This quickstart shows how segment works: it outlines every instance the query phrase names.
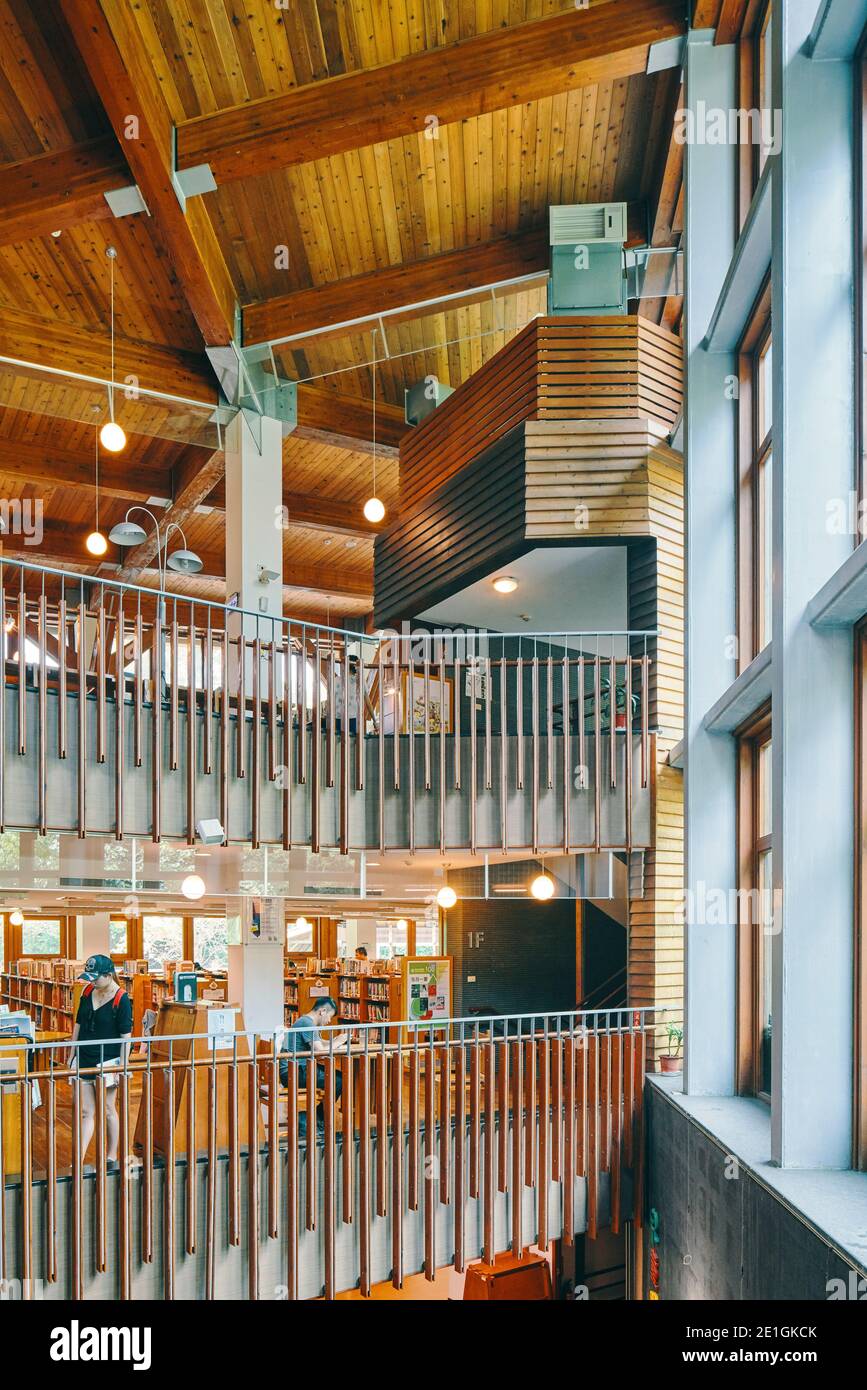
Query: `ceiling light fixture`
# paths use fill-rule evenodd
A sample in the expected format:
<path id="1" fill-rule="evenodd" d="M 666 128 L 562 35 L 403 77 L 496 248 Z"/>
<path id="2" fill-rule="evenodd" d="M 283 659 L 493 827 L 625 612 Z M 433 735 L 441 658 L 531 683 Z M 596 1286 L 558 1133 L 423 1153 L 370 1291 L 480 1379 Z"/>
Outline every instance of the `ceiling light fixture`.
<path id="1" fill-rule="evenodd" d="M 436 901 L 440 908 L 447 910 L 454 906 L 457 901 L 457 895 L 454 889 L 450 885 L 445 885 L 436 893 Z"/>
<path id="2" fill-rule="evenodd" d="M 85 544 L 88 551 L 92 556 L 99 557 L 105 555 L 108 545 L 105 536 L 100 532 L 99 517 L 99 432 L 95 431 L 95 529 L 87 536 Z"/>
<path id="3" fill-rule="evenodd" d="M 114 417 L 115 353 L 115 301 L 114 270 L 117 251 L 113 245 L 106 247 L 106 254 L 110 262 L 111 369 L 110 385 L 108 394 L 110 419 L 103 425 L 100 436 L 103 447 L 110 452 L 117 453 L 123 450 L 127 441 L 125 433 Z"/>
<path id="4" fill-rule="evenodd" d="M 110 529 L 109 540 L 121 547 L 130 547 L 140 544 L 147 539 L 145 529 L 137 523 L 128 520 L 132 512 L 141 511 L 149 516 L 154 525 L 157 538 L 157 561 L 161 590 L 166 588 L 166 569 L 192 576 L 202 570 L 204 564 L 198 554 L 188 548 L 184 532 L 178 523 L 170 522 L 162 535 L 157 517 L 147 508 L 142 506 L 132 506 L 127 511 L 125 518 Z M 173 530 L 178 532 L 183 542 L 183 547 L 168 555 L 169 536 Z"/>
<path id="5" fill-rule="evenodd" d="M 376 442 L 376 331 L 374 327 L 373 334 L 372 389 L 372 435 L 373 457 L 373 495 L 364 503 L 363 512 L 366 519 L 373 524 L 377 524 L 383 520 L 385 515 L 385 506 L 376 494 L 376 465 L 377 461 Z"/>
<path id="6" fill-rule="evenodd" d="M 199 874 L 191 874 L 184 879 L 181 885 L 181 891 L 184 897 L 190 900 L 197 900 L 203 897 L 206 891 L 206 886 L 204 881 Z"/>
<path id="7" fill-rule="evenodd" d="M 553 880 L 549 874 L 543 872 L 534 879 L 531 884 L 531 894 L 539 901 L 548 901 L 554 895 L 554 884 Z"/>
<path id="8" fill-rule="evenodd" d="M 501 594 L 509 594 L 514 592 L 518 587 L 518 582 L 513 576 L 503 575 L 496 578 L 492 581 L 494 590 Z"/>

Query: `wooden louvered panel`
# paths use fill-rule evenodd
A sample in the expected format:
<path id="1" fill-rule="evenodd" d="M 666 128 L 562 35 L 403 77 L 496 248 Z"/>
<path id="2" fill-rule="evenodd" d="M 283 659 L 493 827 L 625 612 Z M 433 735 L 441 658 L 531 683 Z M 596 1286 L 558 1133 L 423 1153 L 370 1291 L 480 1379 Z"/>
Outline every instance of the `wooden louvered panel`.
<path id="1" fill-rule="evenodd" d="M 400 444 L 400 500 L 404 510 L 476 458 L 482 449 L 524 420 L 583 422 L 650 420 L 657 436 L 666 432 L 676 420 L 682 401 L 682 368 L 680 340 L 636 316 L 583 318 L 560 316 L 535 319 Z M 604 448 L 616 447 L 616 441 L 605 441 Z"/>

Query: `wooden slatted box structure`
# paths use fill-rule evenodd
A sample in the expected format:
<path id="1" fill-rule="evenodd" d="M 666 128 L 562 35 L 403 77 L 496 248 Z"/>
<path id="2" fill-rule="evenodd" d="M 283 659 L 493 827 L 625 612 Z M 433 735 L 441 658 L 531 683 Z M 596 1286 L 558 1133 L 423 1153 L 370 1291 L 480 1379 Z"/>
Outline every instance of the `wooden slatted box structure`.
<path id="1" fill-rule="evenodd" d="M 677 418 L 682 401 L 682 352 L 680 338 L 636 315 L 617 317 L 549 316 L 534 319 L 423 422 L 400 441 L 400 506 L 402 512 L 438 487 L 523 421 L 649 420 L 660 436 L 668 432 Z"/>

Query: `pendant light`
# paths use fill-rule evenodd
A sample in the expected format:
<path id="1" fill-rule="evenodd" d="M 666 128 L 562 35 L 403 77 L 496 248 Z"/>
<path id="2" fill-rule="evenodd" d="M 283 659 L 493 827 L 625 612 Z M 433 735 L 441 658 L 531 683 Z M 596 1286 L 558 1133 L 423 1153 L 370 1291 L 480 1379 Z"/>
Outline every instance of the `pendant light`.
<path id="1" fill-rule="evenodd" d="M 206 885 L 200 875 L 194 873 L 185 877 L 181 885 L 181 892 L 186 899 L 195 901 L 203 897 L 206 891 Z"/>
<path id="2" fill-rule="evenodd" d="M 100 530 L 99 521 L 99 435 L 97 431 L 95 438 L 95 528 L 87 537 L 85 544 L 88 551 L 93 557 L 100 557 L 106 554 L 108 546 L 107 540 Z"/>
<path id="3" fill-rule="evenodd" d="M 532 881 L 531 888 L 531 892 L 534 898 L 539 901 L 546 901 L 550 900 L 554 893 L 554 884 L 553 880 L 549 874 L 543 872 Z"/>
<path id="4" fill-rule="evenodd" d="M 127 441 L 124 430 L 114 419 L 115 346 L 115 309 L 114 268 L 117 255 L 115 247 L 111 245 L 106 248 L 106 254 L 110 262 L 111 330 L 111 378 L 109 390 L 109 407 L 110 419 L 102 427 L 100 438 L 104 448 L 113 453 L 117 453 L 123 450 Z"/>
<path id="5" fill-rule="evenodd" d="M 385 515 L 385 506 L 376 494 L 376 375 L 376 330 L 374 330 L 374 351 L 372 367 L 372 433 L 373 455 L 373 494 L 364 504 L 363 512 L 366 519 L 371 523 L 376 524 L 382 521 Z"/>

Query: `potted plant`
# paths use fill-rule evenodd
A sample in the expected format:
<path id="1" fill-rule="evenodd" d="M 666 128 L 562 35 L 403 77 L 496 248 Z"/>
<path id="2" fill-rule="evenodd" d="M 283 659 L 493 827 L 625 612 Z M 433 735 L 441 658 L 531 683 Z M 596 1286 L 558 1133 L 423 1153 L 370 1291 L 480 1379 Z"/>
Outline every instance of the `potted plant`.
<path id="1" fill-rule="evenodd" d="M 682 1069 L 682 1059 L 681 1052 L 683 1040 L 683 1030 L 673 1024 L 669 1024 L 666 1029 L 668 1040 L 669 1052 L 660 1055 L 660 1070 L 664 1073 L 679 1073 Z"/>
<path id="2" fill-rule="evenodd" d="M 603 730 L 610 730 L 611 706 L 611 680 L 609 675 L 602 675 L 600 683 L 601 726 Z M 615 689 L 615 729 L 625 729 L 627 725 L 627 698 L 625 682 L 617 682 Z M 636 692 L 632 692 L 631 697 L 632 715 L 634 719 L 639 707 L 639 696 Z"/>

